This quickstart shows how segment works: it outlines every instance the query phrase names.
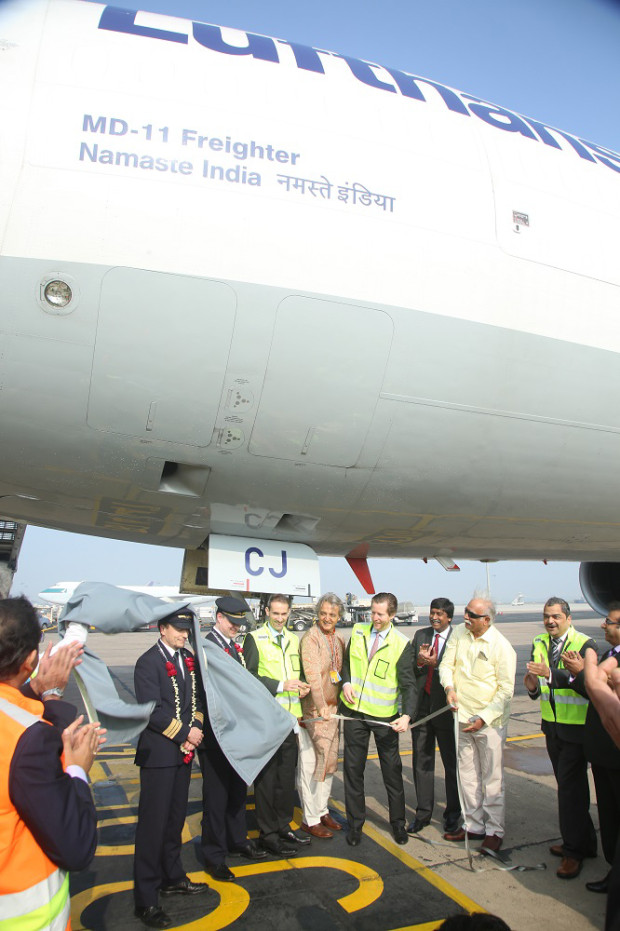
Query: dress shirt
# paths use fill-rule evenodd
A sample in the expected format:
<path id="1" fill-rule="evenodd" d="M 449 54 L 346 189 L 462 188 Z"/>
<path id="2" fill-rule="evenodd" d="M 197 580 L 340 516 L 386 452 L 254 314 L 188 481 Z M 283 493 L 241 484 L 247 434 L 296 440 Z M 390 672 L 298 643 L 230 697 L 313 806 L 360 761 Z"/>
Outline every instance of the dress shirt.
<path id="1" fill-rule="evenodd" d="M 488 726 L 501 727 L 507 723 L 513 694 L 516 669 L 516 652 L 506 638 L 492 625 L 479 638 L 474 638 L 465 625 L 461 624 L 454 628 L 445 648 L 439 671 L 442 687 L 455 689 L 457 693 L 459 721 L 464 723 L 474 716 L 482 718 Z"/>
<path id="2" fill-rule="evenodd" d="M 369 640 L 367 656 L 370 657 L 370 655 L 373 651 L 374 644 L 376 639 L 379 638 L 379 643 L 376 648 L 377 650 L 382 646 L 386 636 L 391 628 L 391 625 L 385 629 L 381 631 L 376 631 L 373 627 Z"/>
<path id="3" fill-rule="evenodd" d="M 184 661 L 181 648 L 177 650 L 171 647 L 162 640 L 160 638 L 159 644 L 168 654 L 172 663 L 175 657 L 178 653 L 178 665 L 181 679 L 184 681 L 185 675 Z"/>

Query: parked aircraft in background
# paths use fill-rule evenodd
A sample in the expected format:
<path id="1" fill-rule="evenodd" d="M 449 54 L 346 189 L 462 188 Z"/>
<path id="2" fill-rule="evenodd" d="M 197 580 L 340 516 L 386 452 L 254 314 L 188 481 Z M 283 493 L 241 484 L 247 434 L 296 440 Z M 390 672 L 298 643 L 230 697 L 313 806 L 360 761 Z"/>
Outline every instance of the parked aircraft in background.
<path id="1" fill-rule="evenodd" d="M 219 26 L 76 0 L 27 0 L 2 12 L 0 58 L 2 145 L 0 152 L 0 415 L 3 427 L 0 491 L 3 516 L 54 528 L 185 548 L 184 588 L 318 593 L 315 553 L 346 556 L 368 591 L 373 590 L 366 557 L 433 558 L 454 569 L 456 559 L 582 559 L 582 592 L 598 608 L 620 593 L 620 348 L 617 234 L 620 218 L 620 155 L 594 143 L 429 79 L 347 56 Z"/>
<path id="2" fill-rule="evenodd" d="M 149 583 L 145 586 L 117 586 L 123 589 L 150 595 L 172 603 L 177 602 L 188 602 L 194 605 L 203 605 L 214 600 L 200 596 L 180 592 L 178 588 L 170 586 L 161 586 Z M 60 581 L 38 593 L 38 598 L 50 604 L 64 606 L 73 594 L 75 590 L 82 582 L 78 581 Z"/>

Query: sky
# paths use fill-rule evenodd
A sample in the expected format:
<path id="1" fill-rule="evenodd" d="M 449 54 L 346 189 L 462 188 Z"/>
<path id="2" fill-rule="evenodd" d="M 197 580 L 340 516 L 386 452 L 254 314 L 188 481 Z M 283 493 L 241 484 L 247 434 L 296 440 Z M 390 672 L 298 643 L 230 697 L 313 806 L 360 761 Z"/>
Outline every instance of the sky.
<path id="1" fill-rule="evenodd" d="M 348 55 L 430 78 L 565 130 L 593 142 L 620 152 L 620 3 L 609 0 L 384 0 L 314 0 L 306 3 L 276 0 L 260 3 L 253 0 L 177 0 L 173 3 L 123 0 L 117 6 L 162 12 L 174 11 L 174 15 L 260 33 Z M 90 579 L 119 584 L 178 584 L 182 555 L 180 550 L 111 541 L 30 527 L 26 534 L 12 590 L 32 596 L 55 581 Z M 403 560 L 369 561 L 377 590 L 393 590 L 399 598 L 422 606 L 438 594 L 466 602 L 474 588 L 486 585 L 485 565 L 461 563 L 462 572 L 448 574 L 436 564 Z M 577 564 L 501 563 L 490 566 L 491 593 L 500 601 L 510 601 L 520 591 L 531 601 L 543 600 L 550 594 L 559 594 L 572 601 L 580 594 Z M 360 588 L 343 559 L 321 559 L 322 590 L 361 592 Z"/>

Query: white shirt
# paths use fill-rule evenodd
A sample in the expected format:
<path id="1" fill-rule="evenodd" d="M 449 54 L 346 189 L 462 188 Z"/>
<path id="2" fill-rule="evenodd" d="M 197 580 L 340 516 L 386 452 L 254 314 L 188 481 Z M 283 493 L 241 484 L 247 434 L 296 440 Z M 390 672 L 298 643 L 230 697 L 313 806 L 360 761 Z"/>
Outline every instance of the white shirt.
<path id="1" fill-rule="evenodd" d="M 455 626 L 447 643 L 439 670 L 440 680 L 443 688 L 454 688 L 457 693 L 459 722 L 467 722 L 473 715 L 482 718 L 488 726 L 503 727 L 508 721 L 513 694 L 516 669 L 516 652 L 506 638 L 492 624 L 479 638 L 474 638 L 465 625 Z"/>

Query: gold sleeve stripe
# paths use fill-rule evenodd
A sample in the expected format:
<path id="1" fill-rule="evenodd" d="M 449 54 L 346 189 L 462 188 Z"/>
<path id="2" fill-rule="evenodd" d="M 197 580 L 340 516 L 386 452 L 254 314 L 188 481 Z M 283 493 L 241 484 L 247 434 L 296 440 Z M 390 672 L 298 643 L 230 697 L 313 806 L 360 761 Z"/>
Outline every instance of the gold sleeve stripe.
<path id="1" fill-rule="evenodd" d="M 201 712 L 197 712 L 195 715 L 195 720 L 202 724 L 204 721 L 204 714 Z"/>
<path id="2" fill-rule="evenodd" d="M 171 722 L 169 726 L 162 732 L 164 736 L 168 738 L 173 739 L 182 727 L 182 723 L 175 718 Z"/>

